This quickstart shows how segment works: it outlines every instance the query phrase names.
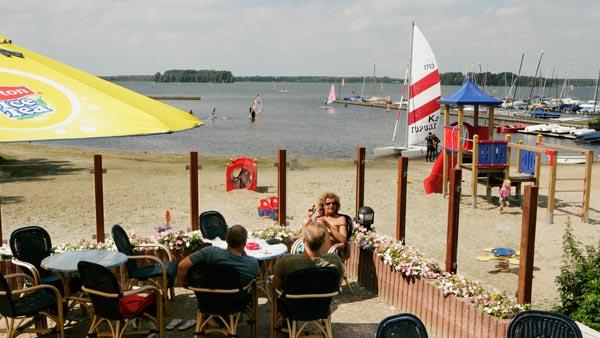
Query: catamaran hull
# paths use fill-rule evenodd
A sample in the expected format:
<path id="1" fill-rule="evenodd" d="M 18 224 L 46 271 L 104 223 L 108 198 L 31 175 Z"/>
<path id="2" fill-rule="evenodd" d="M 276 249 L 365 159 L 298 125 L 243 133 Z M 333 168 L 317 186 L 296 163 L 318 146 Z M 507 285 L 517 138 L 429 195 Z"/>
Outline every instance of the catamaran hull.
<path id="1" fill-rule="evenodd" d="M 426 147 L 410 146 L 412 147 L 404 147 L 389 146 L 383 147 L 375 148 L 373 152 L 375 158 L 390 157 L 396 157 L 401 156 L 409 158 L 425 158 L 427 150 Z"/>

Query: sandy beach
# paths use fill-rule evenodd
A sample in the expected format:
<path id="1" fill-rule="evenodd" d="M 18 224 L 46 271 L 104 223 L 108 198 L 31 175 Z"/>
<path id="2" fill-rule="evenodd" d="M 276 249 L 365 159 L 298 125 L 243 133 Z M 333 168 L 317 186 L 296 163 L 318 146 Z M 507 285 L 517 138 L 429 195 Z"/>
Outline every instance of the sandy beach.
<path id="1" fill-rule="evenodd" d="M 0 190 L 2 214 L 2 231 L 5 241 L 15 228 L 36 224 L 45 227 L 51 235 L 54 243 L 77 240 L 83 237 L 90 239 L 95 232 L 94 187 L 92 173 L 93 153 L 101 153 L 107 172 L 104 176 L 105 233 L 116 223 L 144 234 L 153 233 L 158 225 L 164 224 L 164 211 L 170 209 L 174 228 L 185 229 L 190 227 L 189 176 L 185 166 L 189 164 L 188 156 L 145 153 L 132 153 L 62 148 L 30 144 L 2 144 L 0 148 L 0 155 L 7 160 L 3 166 Z M 484 187 L 479 187 L 480 198 L 477 209 L 471 209 L 470 186 L 470 173 L 465 171 L 461 207 L 458 252 L 458 271 L 481 281 L 487 286 L 504 290 L 514 295 L 517 285 L 517 269 L 515 265 L 510 272 L 496 272 L 493 263 L 474 260 L 486 246 L 519 248 L 522 210 L 514 203 L 500 216 L 496 204 L 489 204 L 483 199 Z M 554 280 L 560 269 L 562 236 L 567 222 L 572 224 L 576 238 L 584 244 L 597 243 L 599 238 L 600 212 L 600 172 L 595 164 L 593 172 L 590 214 L 591 224 L 583 223 L 580 218 L 582 193 L 558 193 L 553 225 L 546 224 L 545 190 L 540 190 L 534 266 L 533 303 L 536 308 L 551 308 L 556 302 L 557 294 Z M 237 190 L 225 192 L 225 168 L 229 158 L 205 158 L 200 153 L 199 189 L 200 211 L 219 210 L 230 224 L 242 224 L 252 229 L 274 223 L 257 216 L 259 199 L 277 195 L 275 158 L 258 158 L 258 191 Z M 352 154 L 345 160 L 296 159 L 288 152 L 287 190 L 289 226 L 298 227 L 307 207 L 324 191 L 332 191 L 341 195 L 341 212 L 353 215 L 355 202 L 355 168 Z M 410 162 L 407 209 L 407 244 L 418 248 L 443 264 L 445 252 L 448 200 L 439 194 L 427 195 L 423 193 L 422 181 L 429 174 L 431 163 L 415 160 Z M 375 209 L 375 225 L 378 231 L 392 235 L 395 227 L 396 181 L 396 162 L 392 160 L 373 160 L 366 163 L 365 204 Z M 558 177 L 582 177 L 585 167 L 578 165 L 563 165 L 558 168 Z M 579 181 L 560 181 L 560 189 L 580 189 L 584 184 Z M 542 167 L 542 183 L 547 184 L 548 167 Z M 498 196 L 495 188 L 492 196 Z"/>

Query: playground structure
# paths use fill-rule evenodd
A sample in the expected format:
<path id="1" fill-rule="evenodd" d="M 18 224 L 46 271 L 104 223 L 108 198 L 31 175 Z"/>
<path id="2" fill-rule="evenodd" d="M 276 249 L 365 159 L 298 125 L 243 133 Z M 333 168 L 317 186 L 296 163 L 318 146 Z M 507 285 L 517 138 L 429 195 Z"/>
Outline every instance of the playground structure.
<path id="1" fill-rule="evenodd" d="M 494 116 L 494 107 L 500 105 L 501 101 L 485 94 L 469 77 L 457 92 L 446 98 L 442 98 L 439 102 L 444 105 L 444 139 L 443 156 L 438 157 L 431 174 L 424 182 L 426 193 L 441 192 L 446 196 L 448 189 L 448 173 L 453 167 L 471 171 L 472 208 L 477 208 L 478 184 L 483 184 L 486 188 L 487 201 L 491 201 L 491 187 L 500 187 L 505 179 L 509 179 L 516 190 L 516 194 L 520 196 L 522 183 L 530 182 L 539 187 L 540 183 L 540 168 L 543 156 L 548 156 L 550 168 L 547 187 L 540 187 L 540 189 L 547 189 L 547 224 L 553 224 L 556 193 L 570 193 L 579 192 L 583 193 L 581 218 L 585 222 L 589 222 L 589 209 L 591 182 L 591 173 L 593 162 L 593 152 L 586 149 L 543 143 L 542 136 L 538 135 L 535 145 L 525 145 L 521 142 L 512 144 L 510 134 L 503 140 L 493 140 Z M 557 178 L 558 151 L 581 154 L 586 158 L 582 177 L 568 178 Z M 583 181 L 583 189 L 556 189 L 557 181 Z M 473 125 L 464 122 L 464 105 L 474 105 Z M 487 125 L 479 126 L 479 106 L 488 106 Z M 458 107 L 458 122 L 451 124 L 449 123 L 451 105 Z M 511 173 L 511 151 L 516 151 L 516 172 Z M 439 179 L 439 171 L 443 171 L 441 183 Z"/>

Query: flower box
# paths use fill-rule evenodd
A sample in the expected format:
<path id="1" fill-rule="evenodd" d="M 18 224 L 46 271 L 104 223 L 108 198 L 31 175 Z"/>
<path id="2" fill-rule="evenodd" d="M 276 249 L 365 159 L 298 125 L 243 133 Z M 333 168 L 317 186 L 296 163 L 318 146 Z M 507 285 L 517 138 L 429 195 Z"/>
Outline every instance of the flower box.
<path id="1" fill-rule="evenodd" d="M 453 295 L 444 295 L 444 291 L 437 286 L 431 281 L 421 278 L 411 276 L 407 277 L 402 273 L 393 269 L 390 265 L 385 264 L 383 259 L 372 249 L 361 249 L 356 243 L 350 242 L 350 257 L 347 263 L 347 274 L 369 291 L 377 295 L 382 300 L 394 306 L 401 312 L 407 312 L 417 315 L 424 323 L 431 336 L 442 337 L 486 338 L 499 337 L 505 337 L 510 319 L 502 319 L 494 317 L 477 308 L 473 304 Z"/>

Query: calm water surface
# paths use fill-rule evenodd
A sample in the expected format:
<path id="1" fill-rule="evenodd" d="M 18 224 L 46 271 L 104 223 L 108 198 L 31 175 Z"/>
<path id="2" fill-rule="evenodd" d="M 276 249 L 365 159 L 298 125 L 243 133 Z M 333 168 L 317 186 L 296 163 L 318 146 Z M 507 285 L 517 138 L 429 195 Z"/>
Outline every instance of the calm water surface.
<path id="1" fill-rule="evenodd" d="M 118 84 L 146 95 L 202 96 L 202 101 L 164 101 L 185 111 L 193 110 L 194 114 L 204 121 L 204 126 L 171 134 L 131 137 L 122 137 L 65 141 L 47 141 L 42 143 L 60 146 L 69 146 L 128 151 L 171 153 L 181 154 L 196 151 L 205 155 L 267 157 L 275 156 L 277 149 L 287 149 L 288 157 L 313 158 L 321 157 L 336 158 L 352 158 L 357 145 L 365 146 L 369 157 L 375 147 L 390 145 L 397 112 L 388 112 L 384 109 L 337 105 L 327 109 L 322 108 L 324 99 L 329 91 L 330 83 L 281 83 L 245 82 L 229 84 L 181 83 L 122 82 Z M 397 101 L 401 94 L 401 84 L 377 84 L 377 96 L 391 96 Z M 248 109 L 253 99 L 258 93 L 262 97 L 264 110 L 252 124 L 249 118 Z M 592 98 L 594 88 L 575 88 L 571 95 L 583 99 Z M 341 96 L 349 95 L 353 86 L 360 94 L 362 84 L 348 84 L 342 88 Z M 492 87 L 487 90 L 496 97 L 504 96 L 504 88 Z M 456 86 L 443 86 L 441 95 L 447 95 L 457 90 Z M 365 96 L 372 95 L 372 87 L 368 84 L 365 88 Z M 518 135 L 528 142 L 534 143 L 533 137 Z M 530 90 L 524 89 L 518 95 L 527 96 Z M 211 119 L 211 110 L 216 109 L 216 119 Z M 399 137 L 404 137 L 403 128 Z M 285 87 L 287 92 L 280 91 Z M 400 121 L 404 126 L 405 120 Z"/>

